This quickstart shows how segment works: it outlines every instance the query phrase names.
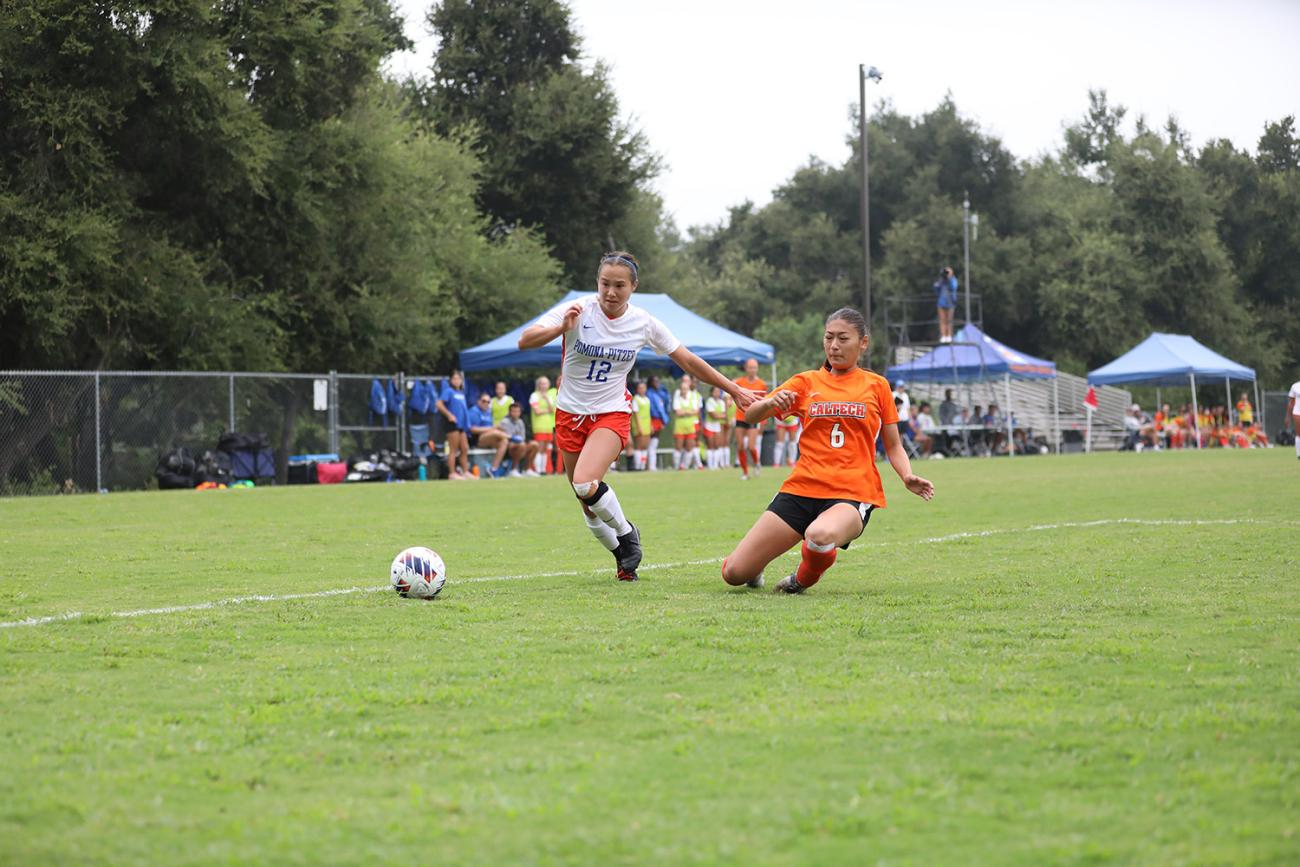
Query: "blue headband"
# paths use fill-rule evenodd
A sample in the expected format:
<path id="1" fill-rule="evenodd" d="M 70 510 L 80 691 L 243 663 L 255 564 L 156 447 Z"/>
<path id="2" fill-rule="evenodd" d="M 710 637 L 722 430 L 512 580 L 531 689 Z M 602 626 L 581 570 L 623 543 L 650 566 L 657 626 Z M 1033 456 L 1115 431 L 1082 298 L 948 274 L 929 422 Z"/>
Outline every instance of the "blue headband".
<path id="1" fill-rule="evenodd" d="M 612 263 L 625 265 L 630 268 L 636 280 L 638 276 L 638 270 L 635 262 L 625 257 L 616 255 L 605 256 L 601 261 L 601 265 Z"/>

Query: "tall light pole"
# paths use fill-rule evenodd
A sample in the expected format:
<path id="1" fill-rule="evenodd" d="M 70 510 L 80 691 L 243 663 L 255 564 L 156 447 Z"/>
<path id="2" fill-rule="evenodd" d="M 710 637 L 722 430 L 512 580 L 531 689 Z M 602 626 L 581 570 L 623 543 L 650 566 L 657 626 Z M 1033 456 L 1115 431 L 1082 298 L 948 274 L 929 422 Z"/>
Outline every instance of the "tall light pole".
<path id="1" fill-rule="evenodd" d="M 862 181 L 860 201 L 863 247 L 864 303 L 864 316 L 869 328 L 872 320 L 870 247 L 869 226 L 869 189 L 866 84 L 868 78 L 878 83 L 882 80 L 883 75 L 876 67 L 859 64 L 860 101 L 860 140 Z"/>
<path id="2" fill-rule="evenodd" d="M 964 192 L 963 206 L 964 262 L 963 280 L 965 292 L 965 320 L 968 325 L 972 322 L 971 305 L 970 272 L 970 259 L 969 248 L 972 228 L 974 229 L 976 241 L 978 236 L 978 214 L 971 214 L 968 195 Z"/>

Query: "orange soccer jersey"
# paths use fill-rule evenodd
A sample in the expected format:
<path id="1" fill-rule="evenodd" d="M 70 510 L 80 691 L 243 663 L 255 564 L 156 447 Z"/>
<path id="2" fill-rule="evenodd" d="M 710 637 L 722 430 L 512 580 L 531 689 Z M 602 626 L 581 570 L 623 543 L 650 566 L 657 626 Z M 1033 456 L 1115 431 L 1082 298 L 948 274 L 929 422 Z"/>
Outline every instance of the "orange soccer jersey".
<path id="1" fill-rule="evenodd" d="M 745 376 L 734 379 L 735 383 L 743 388 L 756 392 L 760 397 L 767 394 L 767 383 L 763 380 L 756 377 L 752 378 Z"/>
<path id="2" fill-rule="evenodd" d="M 779 387 L 796 393 L 797 399 L 790 412 L 799 417 L 803 425 L 798 463 L 780 490 L 793 495 L 824 499 L 848 499 L 885 507 L 886 501 L 875 461 L 876 440 L 885 424 L 897 424 L 898 418 L 891 389 L 883 376 L 858 368 L 838 377 L 823 368 L 798 374 Z"/>

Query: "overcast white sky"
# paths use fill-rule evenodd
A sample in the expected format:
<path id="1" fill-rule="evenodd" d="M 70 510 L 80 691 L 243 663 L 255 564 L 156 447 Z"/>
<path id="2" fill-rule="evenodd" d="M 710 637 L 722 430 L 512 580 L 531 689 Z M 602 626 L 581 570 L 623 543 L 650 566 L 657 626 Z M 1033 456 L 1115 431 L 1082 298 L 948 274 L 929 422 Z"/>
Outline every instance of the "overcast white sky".
<path id="1" fill-rule="evenodd" d="M 750 199 L 761 204 L 812 155 L 836 165 L 848 156 L 849 110 L 858 100 L 857 64 L 875 65 L 885 74 L 882 84 L 869 83 L 868 101 L 889 98 L 900 111 L 915 116 L 929 110 L 950 90 L 961 113 L 975 120 L 1021 158 L 1057 149 L 1063 125 L 1083 115 L 1089 88 L 1106 88 L 1111 100 L 1159 125 L 1173 113 L 1197 144 L 1221 136 L 1253 151 L 1265 122 L 1300 113 L 1300 0 L 1073 0 L 925 0 L 858 0 L 569 0 L 574 22 L 583 39 L 587 62 L 605 61 L 625 116 L 644 132 L 667 166 L 655 185 L 680 228 L 722 221 L 729 207 Z M 418 49 L 394 58 L 389 69 L 396 74 L 425 72 L 436 44 L 423 21 L 430 0 L 396 0 Z"/>

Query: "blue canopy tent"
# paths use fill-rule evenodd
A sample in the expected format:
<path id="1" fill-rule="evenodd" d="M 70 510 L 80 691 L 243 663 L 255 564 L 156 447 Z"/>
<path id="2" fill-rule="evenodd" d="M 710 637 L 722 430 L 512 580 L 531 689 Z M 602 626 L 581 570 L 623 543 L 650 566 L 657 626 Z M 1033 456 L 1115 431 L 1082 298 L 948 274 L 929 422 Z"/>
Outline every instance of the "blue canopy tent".
<path id="1" fill-rule="evenodd" d="M 1255 383 L 1256 406 L 1260 405 L 1255 371 L 1231 360 L 1209 349 L 1190 336 L 1156 332 L 1125 354 L 1088 374 L 1087 379 L 1090 385 L 1106 385 L 1132 383 L 1180 386 L 1187 382 L 1192 390 L 1193 418 L 1199 447 L 1199 409 L 1196 396 L 1196 378 L 1224 380 L 1228 401 L 1226 406 L 1231 407 L 1231 379 Z"/>
<path id="2" fill-rule="evenodd" d="M 750 358 L 772 364 L 774 380 L 776 376 L 774 348 L 770 345 L 726 329 L 698 315 L 674 301 L 668 294 L 637 293 L 632 296 L 632 302 L 646 310 L 665 324 L 674 335 L 691 351 L 713 365 L 740 365 Z M 480 345 L 460 352 L 460 368 L 466 372 L 514 367 L 559 367 L 562 360 L 562 346 L 559 338 L 543 347 L 530 350 L 518 350 L 518 340 L 523 331 L 535 321 L 535 317 L 506 334 Z M 671 360 L 645 347 L 638 355 L 636 365 L 650 367 L 668 367 L 673 365 Z M 567 302 L 590 296 L 590 292 L 570 291 L 561 301 Z"/>
<path id="3" fill-rule="evenodd" d="M 891 381 L 904 380 L 914 381 L 968 383 L 1002 379 L 1006 384 L 1008 443 L 1012 440 L 1010 379 L 1057 379 L 1055 363 L 1018 352 L 984 333 L 973 324 L 966 324 L 954 337 L 952 343 L 942 344 L 926 354 L 907 362 L 887 368 L 886 375 Z M 1056 442 L 1059 451 L 1059 401 L 1054 388 L 1054 416 L 1056 420 Z"/>

